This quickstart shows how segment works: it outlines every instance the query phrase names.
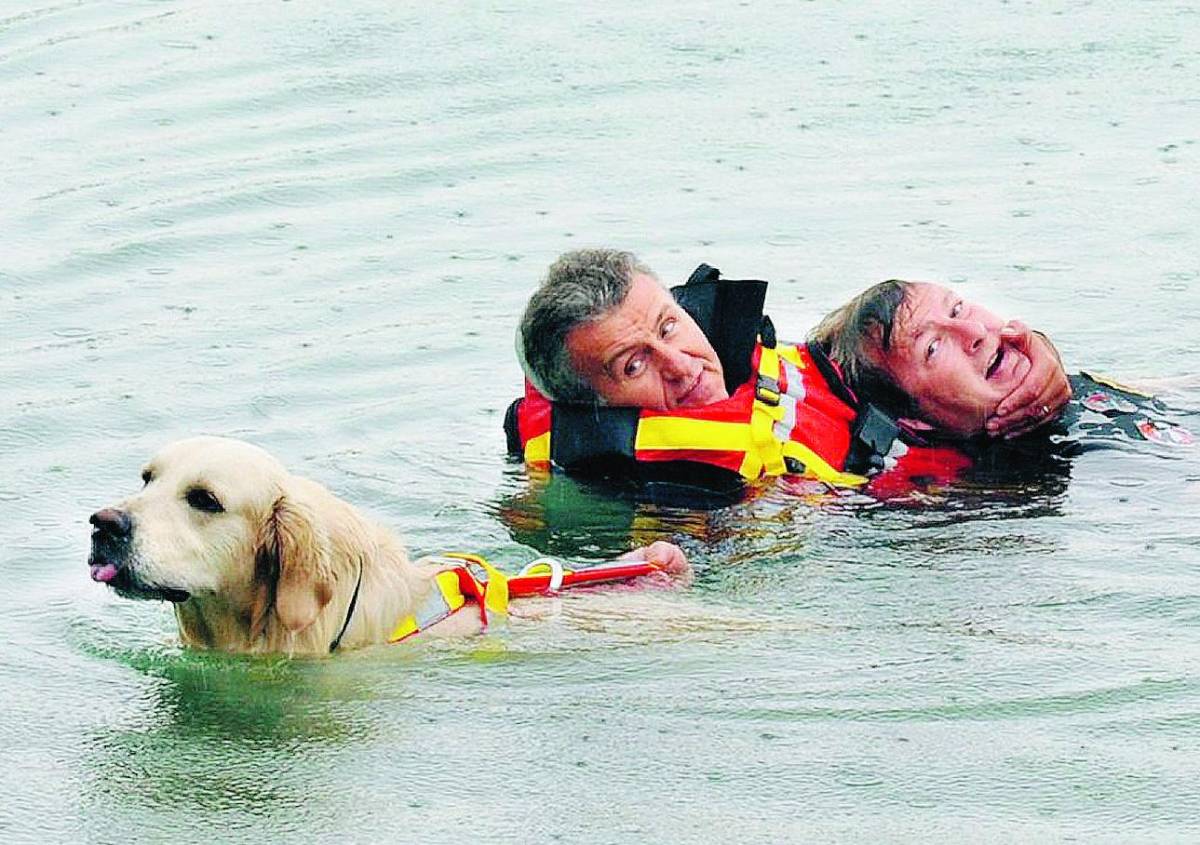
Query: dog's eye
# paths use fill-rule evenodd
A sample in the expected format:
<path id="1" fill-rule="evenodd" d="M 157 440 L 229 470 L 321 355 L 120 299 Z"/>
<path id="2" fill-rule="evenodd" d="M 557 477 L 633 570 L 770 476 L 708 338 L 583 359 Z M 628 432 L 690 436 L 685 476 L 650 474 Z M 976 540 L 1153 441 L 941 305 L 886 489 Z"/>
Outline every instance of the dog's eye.
<path id="1" fill-rule="evenodd" d="M 224 508 L 215 496 L 210 492 L 202 488 L 193 488 L 186 493 L 185 498 L 188 504 L 194 509 L 210 513 L 219 513 L 224 512 Z"/>
<path id="2" fill-rule="evenodd" d="M 149 484 L 153 477 L 153 476 L 149 469 L 142 471 L 141 478 L 144 484 L 145 485 Z"/>

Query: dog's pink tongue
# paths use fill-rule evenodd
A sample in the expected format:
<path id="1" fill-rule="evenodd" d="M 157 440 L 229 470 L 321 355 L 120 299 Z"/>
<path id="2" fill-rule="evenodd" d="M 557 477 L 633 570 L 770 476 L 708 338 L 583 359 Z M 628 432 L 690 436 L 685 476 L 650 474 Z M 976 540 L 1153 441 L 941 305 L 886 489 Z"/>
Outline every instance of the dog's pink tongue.
<path id="1" fill-rule="evenodd" d="M 109 582 L 117 576 L 117 567 L 111 563 L 105 563 L 103 564 L 93 564 L 91 567 L 91 577 L 93 581 L 105 583 Z"/>

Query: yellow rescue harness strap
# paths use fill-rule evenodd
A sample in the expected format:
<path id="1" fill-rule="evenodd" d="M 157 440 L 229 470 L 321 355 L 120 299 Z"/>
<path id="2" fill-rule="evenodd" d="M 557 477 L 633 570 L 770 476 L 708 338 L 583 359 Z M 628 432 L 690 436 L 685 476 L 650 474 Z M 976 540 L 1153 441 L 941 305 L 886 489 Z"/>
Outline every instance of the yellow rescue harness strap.
<path id="1" fill-rule="evenodd" d="M 748 450 L 740 472 L 746 479 L 755 480 L 759 475 L 776 476 L 791 472 L 787 458 L 802 464 L 806 474 L 830 485 L 842 487 L 860 486 L 868 481 L 865 477 L 837 470 L 809 447 L 790 438 L 791 430 L 796 421 L 797 407 L 805 398 L 800 371 L 807 367 L 795 346 L 777 348 L 762 346 L 756 385 L 755 397 L 750 424 L 751 435 L 756 448 L 752 452 Z M 785 367 L 789 369 L 788 390 L 780 390 L 780 372 Z"/>
<path id="2" fill-rule="evenodd" d="M 447 564 L 447 568 L 435 573 L 433 587 L 418 609 L 399 621 L 389 637 L 389 642 L 399 642 L 427 629 L 449 617 L 471 602 L 477 605 L 483 630 L 488 627 L 490 613 L 505 615 L 508 609 L 508 592 L 507 577 L 478 555 L 462 553 L 449 553 L 431 559 Z"/>

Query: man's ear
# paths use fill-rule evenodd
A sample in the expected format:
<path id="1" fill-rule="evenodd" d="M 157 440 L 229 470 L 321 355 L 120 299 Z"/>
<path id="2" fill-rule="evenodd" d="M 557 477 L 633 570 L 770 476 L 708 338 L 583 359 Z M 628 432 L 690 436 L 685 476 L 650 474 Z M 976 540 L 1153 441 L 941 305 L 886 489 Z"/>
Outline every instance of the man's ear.
<path id="1" fill-rule="evenodd" d="M 276 617 L 286 630 L 296 633 L 310 626 L 332 597 L 333 577 L 327 552 L 327 539 L 309 508 L 285 494 L 276 500 L 261 532 L 255 568 L 255 584 L 251 612 L 251 637 L 259 636 L 265 628 L 269 611 L 273 605 Z"/>

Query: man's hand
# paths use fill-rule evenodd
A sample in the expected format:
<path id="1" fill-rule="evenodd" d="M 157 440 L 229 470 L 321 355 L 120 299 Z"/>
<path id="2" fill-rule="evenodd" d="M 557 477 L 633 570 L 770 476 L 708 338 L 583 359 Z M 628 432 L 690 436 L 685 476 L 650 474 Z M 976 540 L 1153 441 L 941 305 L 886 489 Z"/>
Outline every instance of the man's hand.
<path id="1" fill-rule="evenodd" d="M 995 414 L 986 421 L 986 429 L 989 436 L 1002 436 L 1009 439 L 1022 435 L 1055 418 L 1071 396 L 1071 389 L 1057 351 L 1045 336 L 1031 331 L 1028 326 L 1018 321 L 1009 321 L 1001 331 L 1002 339 L 1026 355 L 1030 360 L 1031 368 L 1019 385 L 997 407 Z"/>
<path id="2" fill-rule="evenodd" d="M 643 546 L 621 556 L 620 560 L 646 561 L 658 564 L 664 572 L 676 577 L 690 577 L 691 568 L 685 554 L 679 546 L 665 541 L 657 541 L 647 546 Z"/>

